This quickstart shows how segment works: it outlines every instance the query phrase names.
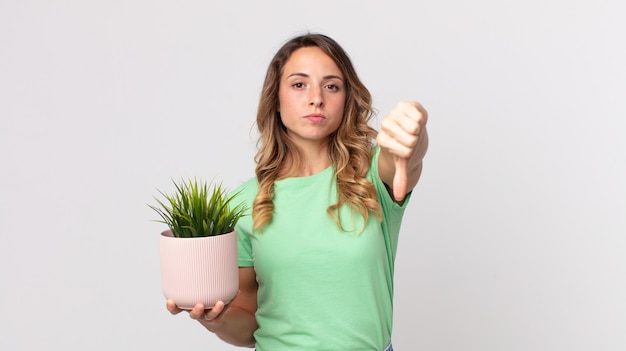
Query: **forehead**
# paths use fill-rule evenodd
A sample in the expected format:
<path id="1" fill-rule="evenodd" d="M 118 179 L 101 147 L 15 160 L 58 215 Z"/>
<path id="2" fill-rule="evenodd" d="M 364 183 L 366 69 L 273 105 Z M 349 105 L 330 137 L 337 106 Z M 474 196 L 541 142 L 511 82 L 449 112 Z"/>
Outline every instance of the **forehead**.
<path id="1" fill-rule="evenodd" d="M 321 49 L 317 47 L 304 47 L 296 50 L 291 54 L 283 69 L 283 74 L 299 73 L 303 73 L 308 75 L 317 74 L 329 75 L 330 74 L 343 77 L 341 70 L 337 65 L 334 60 Z"/>

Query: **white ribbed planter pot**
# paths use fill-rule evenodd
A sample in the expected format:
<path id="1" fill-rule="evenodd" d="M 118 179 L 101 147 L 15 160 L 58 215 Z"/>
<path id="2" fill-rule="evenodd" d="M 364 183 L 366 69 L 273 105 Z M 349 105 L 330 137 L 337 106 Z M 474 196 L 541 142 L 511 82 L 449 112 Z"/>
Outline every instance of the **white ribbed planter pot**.
<path id="1" fill-rule="evenodd" d="M 237 235 L 235 231 L 217 236 L 197 238 L 175 238 L 170 230 L 165 230 L 160 237 L 160 252 L 162 283 L 163 291 L 166 298 L 174 301 L 179 308 L 186 309 L 192 309 L 195 304 L 202 303 L 208 308 L 212 307 L 218 301 L 230 302 L 236 295 L 238 291 Z"/>

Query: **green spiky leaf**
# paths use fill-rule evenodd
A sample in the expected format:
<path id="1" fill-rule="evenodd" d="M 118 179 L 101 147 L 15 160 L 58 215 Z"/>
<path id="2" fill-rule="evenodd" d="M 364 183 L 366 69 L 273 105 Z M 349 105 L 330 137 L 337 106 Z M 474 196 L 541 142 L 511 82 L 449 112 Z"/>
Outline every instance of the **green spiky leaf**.
<path id="1" fill-rule="evenodd" d="M 185 238 L 213 236 L 228 233 L 233 231 L 238 220 L 243 216 L 247 209 L 243 203 L 236 204 L 233 202 L 239 193 L 229 196 L 226 189 L 222 185 L 211 182 L 202 182 L 195 179 L 189 179 L 174 183 L 176 191 L 171 195 L 159 190 L 159 192 L 166 200 L 162 201 L 155 197 L 158 206 L 147 205 L 159 214 L 161 220 L 156 221 L 168 225 L 175 237 Z"/>

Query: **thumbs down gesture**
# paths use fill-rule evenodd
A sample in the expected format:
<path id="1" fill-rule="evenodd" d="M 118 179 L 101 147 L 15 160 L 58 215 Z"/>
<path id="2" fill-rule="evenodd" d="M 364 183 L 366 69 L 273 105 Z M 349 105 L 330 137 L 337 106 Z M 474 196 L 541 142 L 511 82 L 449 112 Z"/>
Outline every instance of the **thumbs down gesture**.
<path id="1" fill-rule="evenodd" d="M 418 102 L 402 101 L 381 121 L 381 130 L 377 137 L 377 142 L 381 149 L 381 155 L 379 161 L 379 173 L 382 180 L 392 191 L 395 202 L 401 202 L 417 183 L 421 174 L 422 166 L 422 161 L 428 146 L 428 136 L 426 130 L 428 116 L 426 111 Z"/>

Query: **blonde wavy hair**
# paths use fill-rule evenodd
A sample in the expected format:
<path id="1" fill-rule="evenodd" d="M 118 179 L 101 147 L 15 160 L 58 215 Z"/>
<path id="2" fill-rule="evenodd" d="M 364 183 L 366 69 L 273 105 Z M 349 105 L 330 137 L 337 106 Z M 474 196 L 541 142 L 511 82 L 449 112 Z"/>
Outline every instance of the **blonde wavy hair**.
<path id="1" fill-rule="evenodd" d="M 371 102 L 371 94 L 360 80 L 347 54 L 336 41 L 325 35 L 309 33 L 290 39 L 277 52 L 270 63 L 265 78 L 258 108 L 256 123 L 260 134 L 257 143 L 258 150 L 255 157 L 257 165 L 255 171 L 259 184 L 259 190 L 252 207 L 253 229 L 260 232 L 272 219 L 273 210 L 274 182 L 279 179 L 288 155 L 295 166 L 304 162 L 301 152 L 289 137 L 278 112 L 278 99 L 279 85 L 284 67 L 293 52 L 304 47 L 318 47 L 331 57 L 342 72 L 346 83 L 346 99 L 343 118 L 338 129 L 329 136 L 329 157 L 335 168 L 338 198 L 337 203 L 328 207 L 327 212 L 342 231 L 346 230 L 341 223 L 339 210 L 344 203 L 362 215 L 365 225 L 371 213 L 380 221 L 382 214 L 375 187 L 365 177 L 370 166 L 376 130 L 368 125 L 375 112 Z"/>

